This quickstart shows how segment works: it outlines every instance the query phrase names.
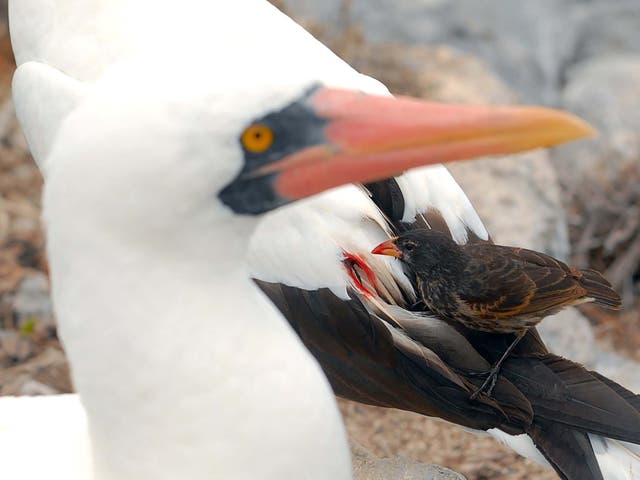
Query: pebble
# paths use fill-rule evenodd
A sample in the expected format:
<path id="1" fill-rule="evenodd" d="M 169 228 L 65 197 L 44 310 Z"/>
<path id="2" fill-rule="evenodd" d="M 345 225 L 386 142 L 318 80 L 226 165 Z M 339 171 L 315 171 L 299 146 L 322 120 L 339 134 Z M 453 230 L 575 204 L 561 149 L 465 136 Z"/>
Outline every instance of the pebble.
<path id="1" fill-rule="evenodd" d="M 32 356 L 34 349 L 34 345 L 30 338 L 17 331 L 11 330 L 0 331 L 0 366 L 4 365 L 7 366 L 16 362 L 21 362 Z"/>
<path id="2" fill-rule="evenodd" d="M 357 442 L 351 440 L 350 444 L 353 464 L 354 480 L 465 480 L 464 476 L 449 469 L 443 467 L 417 462 L 408 462 L 407 460 L 399 458 L 395 459 L 379 458 L 374 455 Z"/>
<path id="3" fill-rule="evenodd" d="M 54 322 L 53 308 L 49 291 L 49 282 L 45 274 L 41 272 L 33 272 L 24 278 L 19 284 L 13 300 L 13 310 L 18 320 L 18 325 L 22 327 L 28 322 L 32 321 L 42 325 L 53 326 Z"/>

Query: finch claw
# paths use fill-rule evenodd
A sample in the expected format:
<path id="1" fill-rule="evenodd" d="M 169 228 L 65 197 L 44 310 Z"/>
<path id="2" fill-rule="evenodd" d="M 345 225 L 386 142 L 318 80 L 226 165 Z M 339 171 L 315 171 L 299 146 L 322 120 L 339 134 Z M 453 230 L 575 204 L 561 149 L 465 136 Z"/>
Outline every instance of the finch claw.
<path id="1" fill-rule="evenodd" d="M 498 375 L 500 370 L 500 365 L 496 365 L 490 370 L 486 372 L 474 373 L 473 376 L 486 376 L 486 377 L 482 385 L 474 391 L 472 395 L 468 398 L 472 401 L 475 401 L 479 395 L 483 392 L 490 397 L 497 382 Z"/>

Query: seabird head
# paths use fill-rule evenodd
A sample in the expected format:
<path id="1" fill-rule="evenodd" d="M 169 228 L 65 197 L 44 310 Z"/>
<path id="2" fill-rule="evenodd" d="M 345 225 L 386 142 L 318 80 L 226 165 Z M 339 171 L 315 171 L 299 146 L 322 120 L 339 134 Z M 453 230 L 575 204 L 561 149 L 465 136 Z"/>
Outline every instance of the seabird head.
<path id="1" fill-rule="evenodd" d="M 75 153 L 85 183 L 94 189 L 87 193 L 103 203 L 109 198 L 125 203 L 121 216 L 145 203 L 181 218 L 196 205 L 215 204 L 234 214 L 255 215 L 344 183 L 366 182 L 397 174 L 411 167 L 494 154 L 505 154 L 554 144 L 591 134 L 591 128 L 575 117 L 552 110 L 529 107 L 478 107 L 429 103 L 413 99 L 388 97 L 382 84 L 358 73 L 265 1 L 249 0 L 222 6 L 217 2 L 188 2 L 180 11 L 148 1 L 132 2 L 121 12 L 115 2 L 101 4 L 110 50 L 105 53 L 101 42 L 79 42 L 82 55 L 70 65 L 63 63 L 60 69 L 73 75 L 86 89 L 73 85 L 38 95 L 52 78 L 20 74 L 16 88 L 27 91 L 30 101 L 20 107 L 28 131 L 43 132 L 42 123 L 53 123 L 38 143 L 38 157 L 60 156 L 68 165 Z M 81 99 L 59 101 L 57 97 L 70 90 L 83 90 Z M 39 159 L 46 172 L 61 167 L 49 158 Z M 110 27 L 112 19 L 135 18 L 116 29 Z M 22 60 L 28 59 L 29 42 L 23 38 Z M 149 6 L 160 16 L 148 21 Z M 165 33 L 168 22 L 176 32 L 172 36 Z M 146 209 L 141 220 L 149 221 Z M 64 48 L 59 55 L 68 58 Z"/>
<path id="2" fill-rule="evenodd" d="M 230 215 L 253 216 L 343 184 L 378 180 L 420 165 L 501 153 L 508 153 L 556 143 L 592 133 L 584 122 L 565 113 L 543 108 L 443 105 L 410 98 L 370 95 L 356 89 L 357 81 L 345 81 L 336 87 L 313 75 L 298 74 L 291 77 L 269 74 L 257 81 L 247 76 L 216 75 L 211 71 L 177 71 L 127 66 L 107 74 L 68 117 L 61 128 L 52 155 L 50 174 L 72 164 L 65 177 L 73 189 L 84 189 L 80 198 L 95 204 L 96 212 L 111 204 L 112 219 L 142 226 L 150 224 L 170 232 L 194 217 L 220 220 Z"/>

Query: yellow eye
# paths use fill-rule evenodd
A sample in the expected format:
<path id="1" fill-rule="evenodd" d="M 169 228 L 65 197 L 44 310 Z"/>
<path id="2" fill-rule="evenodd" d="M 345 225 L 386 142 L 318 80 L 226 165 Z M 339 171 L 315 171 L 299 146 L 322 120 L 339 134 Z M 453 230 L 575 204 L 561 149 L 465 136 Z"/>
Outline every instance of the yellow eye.
<path id="1" fill-rule="evenodd" d="M 274 133 L 272 129 L 265 125 L 261 124 L 254 124 L 247 128 L 242 135 L 241 140 L 244 147 L 249 151 L 253 153 L 261 153 L 270 148 L 274 140 Z"/>

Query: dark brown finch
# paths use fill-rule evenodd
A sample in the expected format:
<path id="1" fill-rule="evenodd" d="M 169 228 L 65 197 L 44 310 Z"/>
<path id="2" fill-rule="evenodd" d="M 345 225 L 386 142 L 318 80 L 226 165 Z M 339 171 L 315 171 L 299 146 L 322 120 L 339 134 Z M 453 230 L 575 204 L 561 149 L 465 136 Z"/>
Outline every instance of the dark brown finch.
<path id="1" fill-rule="evenodd" d="M 456 321 L 471 329 L 494 333 L 516 333 L 516 338 L 500 359 L 488 373 L 486 381 L 471 397 L 475 398 L 484 389 L 490 394 L 496 381 L 500 366 L 527 331 L 547 316 L 556 313 L 565 307 L 592 301 L 607 308 L 621 309 L 621 299 L 604 277 L 596 271 L 575 269 L 547 255 L 530 250 L 486 243 L 459 245 L 448 236 L 433 230 L 424 229 L 410 231 L 377 246 L 372 253 L 394 256 L 404 262 L 415 275 L 421 298 L 427 310 L 443 318 Z"/>

